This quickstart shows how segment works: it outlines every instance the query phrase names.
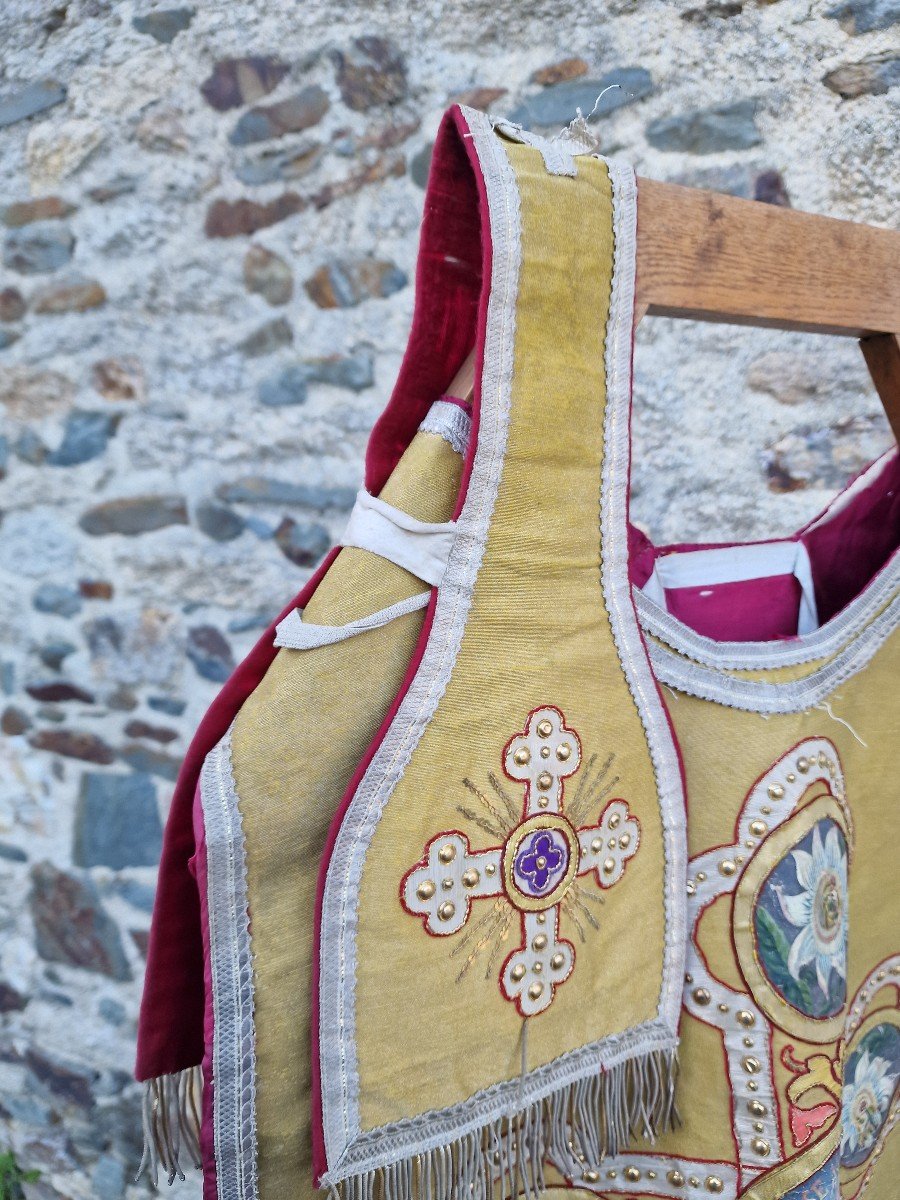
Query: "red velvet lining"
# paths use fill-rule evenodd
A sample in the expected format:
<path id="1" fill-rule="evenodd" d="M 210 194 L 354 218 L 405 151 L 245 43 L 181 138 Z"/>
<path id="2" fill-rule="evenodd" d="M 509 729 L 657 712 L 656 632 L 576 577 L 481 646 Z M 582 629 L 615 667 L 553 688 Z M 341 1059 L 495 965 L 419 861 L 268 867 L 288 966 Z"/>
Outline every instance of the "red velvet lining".
<path id="1" fill-rule="evenodd" d="M 791 539 L 803 542 L 809 555 L 820 625 L 831 619 L 862 591 L 894 555 L 900 543 L 900 456 L 894 451 L 885 457 L 882 471 L 842 506 L 840 498 L 855 486 L 855 479 L 827 509 Z M 718 641 L 763 641 L 796 638 L 801 590 L 795 577 L 783 575 L 707 586 L 666 589 L 667 611 L 697 632 Z M 640 588 L 647 582 L 656 560 L 670 553 L 765 543 L 682 543 L 656 547 L 642 531 L 630 527 L 631 579 Z"/>

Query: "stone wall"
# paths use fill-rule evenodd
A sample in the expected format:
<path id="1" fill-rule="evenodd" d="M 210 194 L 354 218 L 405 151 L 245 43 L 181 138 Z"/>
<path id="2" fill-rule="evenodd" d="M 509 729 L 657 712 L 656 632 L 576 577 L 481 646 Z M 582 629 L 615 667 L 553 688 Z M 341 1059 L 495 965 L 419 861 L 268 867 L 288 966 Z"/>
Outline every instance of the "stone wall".
<path id="1" fill-rule="evenodd" d="M 415 252 L 430 146 L 442 110 L 454 97 L 553 131 L 615 81 L 593 121 L 605 148 L 632 160 L 644 174 L 876 223 L 897 220 L 899 0 L 677 0 L 384 4 L 222 0 L 5 0 L 0 9 L 0 394 L 4 407 L 0 460 L 0 1144 L 41 1177 L 24 1185 L 28 1197 L 115 1197 L 145 1193 L 128 1182 L 140 1152 L 137 1098 L 128 1078 L 162 823 L 180 754 L 215 690 L 339 533 L 360 479 L 365 438 L 392 385 L 410 319 Z M 751 537 L 791 531 L 889 439 L 856 346 L 834 340 L 650 320 L 640 330 L 637 363 L 635 515 L 658 539 Z"/>

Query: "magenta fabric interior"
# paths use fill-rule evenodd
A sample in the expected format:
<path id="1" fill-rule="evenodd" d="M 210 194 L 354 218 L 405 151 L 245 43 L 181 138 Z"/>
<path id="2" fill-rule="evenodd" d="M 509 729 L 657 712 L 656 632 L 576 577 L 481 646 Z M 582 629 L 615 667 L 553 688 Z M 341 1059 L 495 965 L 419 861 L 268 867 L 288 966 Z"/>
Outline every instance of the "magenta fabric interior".
<path id="1" fill-rule="evenodd" d="M 837 501 L 795 536 L 807 549 L 811 565 L 820 625 L 831 619 L 859 595 L 895 553 L 900 543 L 900 457 L 896 450 L 884 457 L 882 470 L 842 507 Z M 794 576 L 785 575 L 708 586 L 666 589 L 667 611 L 698 633 L 719 641 L 763 641 L 796 638 L 801 588 Z M 632 525 L 630 533 L 631 579 L 640 588 L 646 583 L 658 558 L 672 553 L 739 545 L 735 543 L 655 545 Z"/>

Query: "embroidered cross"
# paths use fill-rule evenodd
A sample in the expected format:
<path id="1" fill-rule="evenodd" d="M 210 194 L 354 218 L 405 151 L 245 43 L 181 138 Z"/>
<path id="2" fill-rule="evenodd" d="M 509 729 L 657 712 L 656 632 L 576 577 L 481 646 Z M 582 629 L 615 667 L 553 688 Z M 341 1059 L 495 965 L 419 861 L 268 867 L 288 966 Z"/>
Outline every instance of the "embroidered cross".
<path id="1" fill-rule="evenodd" d="M 423 919 L 427 933 L 444 938 L 458 933 L 468 924 L 475 902 L 492 899 L 495 903 L 471 925 L 451 954 L 468 953 L 460 978 L 484 948 L 494 943 L 488 966 L 489 973 L 518 913 L 521 929 L 521 945 L 506 956 L 499 973 L 500 990 L 524 1017 L 535 1016 L 551 1005 L 556 989 L 569 977 L 575 966 L 575 945 L 560 934 L 560 916 L 565 912 L 584 941 L 584 923 L 600 928 L 589 903 L 602 903 L 602 897 L 579 882 L 590 877 L 605 891 L 621 878 L 640 841 L 640 826 L 623 799 L 612 799 L 602 811 L 597 824 L 582 825 L 583 819 L 598 807 L 619 780 L 605 781 L 613 758 L 595 770 L 595 756 L 589 760 L 570 808 L 564 812 L 565 785 L 583 764 L 579 734 L 566 726 L 564 714 L 551 705 L 530 712 L 524 730 L 513 736 L 503 749 L 502 764 L 507 778 L 525 789 L 519 806 L 499 778 L 489 775 L 493 796 L 488 796 L 467 779 L 463 782 L 482 804 L 483 814 L 459 805 L 459 811 L 483 830 L 503 839 L 503 844 L 480 850 L 471 848 L 467 834 L 454 829 L 429 840 L 422 859 L 404 876 L 399 893 L 406 910 Z"/>

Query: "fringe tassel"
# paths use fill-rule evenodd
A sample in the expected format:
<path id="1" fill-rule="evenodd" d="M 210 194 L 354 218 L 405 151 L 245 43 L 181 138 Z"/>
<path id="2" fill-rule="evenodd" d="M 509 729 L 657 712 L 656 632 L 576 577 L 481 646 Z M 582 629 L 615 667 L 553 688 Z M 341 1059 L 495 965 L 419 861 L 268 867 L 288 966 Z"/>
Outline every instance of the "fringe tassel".
<path id="1" fill-rule="evenodd" d="M 145 1082 L 142 1111 L 144 1147 L 135 1182 L 146 1172 L 154 1188 L 158 1186 L 160 1171 L 166 1173 L 170 1186 L 177 1176 L 183 1182 L 185 1178 L 180 1159 L 186 1154 L 194 1168 L 201 1168 L 200 1143 L 202 1079 L 201 1068 L 197 1065 L 177 1073 L 160 1076 Z"/>
<path id="2" fill-rule="evenodd" d="M 544 1162 L 549 1159 L 568 1176 L 573 1167 L 585 1170 L 620 1152 L 631 1138 L 641 1137 L 653 1141 L 658 1134 L 681 1124 L 674 1101 L 678 1054 L 672 1050 L 656 1051 L 637 1059 L 627 1060 L 592 1077 L 576 1081 L 506 1117 L 497 1120 L 447 1145 L 326 1185 L 332 1200 L 475 1200 L 491 1200 L 497 1181 L 502 1195 L 524 1195 L 525 1200 L 539 1200 L 544 1190 Z"/>

